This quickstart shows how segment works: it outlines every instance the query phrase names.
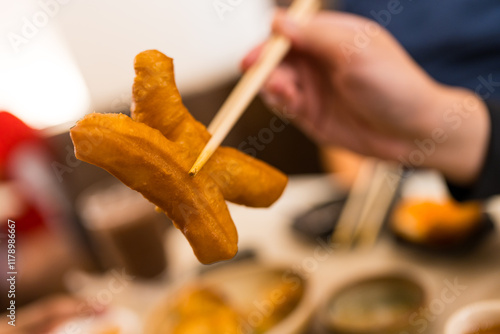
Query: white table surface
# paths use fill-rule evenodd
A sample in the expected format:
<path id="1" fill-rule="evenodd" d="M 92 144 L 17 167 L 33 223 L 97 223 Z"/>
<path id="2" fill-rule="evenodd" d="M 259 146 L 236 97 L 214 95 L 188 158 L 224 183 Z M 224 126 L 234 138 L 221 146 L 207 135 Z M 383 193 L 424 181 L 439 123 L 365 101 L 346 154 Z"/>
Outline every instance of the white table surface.
<path id="1" fill-rule="evenodd" d="M 237 226 L 240 238 L 240 250 L 249 247 L 256 249 L 266 262 L 273 263 L 286 264 L 308 277 L 314 303 L 319 304 L 330 291 L 352 280 L 372 274 L 391 272 L 403 272 L 413 277 L 424 286 L 429 302 L 442 300 L 441 295 L 447 286 L 446 281 L 453 282 L 458 279 L 459 284 L 467 288 L 454 300 L 432 314 L 425 333 L 441 333 L 445 321 L 454 311 L 472 302 L 487 299 L 500 299 L 500 236 L 497 231 L 495 235 L 491 235 L 473 254 L 464 258 L 453 259 L 415 252 L 397 245 L 387 236 L 382 236 L 375 248 L 368 250 L 359 250 L 348 253 L 337 252 L 324 256 L 327 252 L 314 253 L 321 243 L 312 244 L 304 242 L 294 236 L 290 228 L 291 221 L 296 215 L 318 204 L 333 198 L 338 192 L 329 176 L 302 176 L 292 178 L 282 198 L 269 209 L 253 209 L 234 205 L 230 205 L 231 214 Z M 200 266 L 195 258 L 189 245 L 179 231 L 172 229 L 166 239 L 169 261 L 169 279 L 159 282 L 133 282 L 122 292 L 114 297 L 113 303 L 131 308 L 142 317 L 146 316 L 150 309 L 165 294 L 170 282 L 178 281 Z M 89 283 L 79 294 L 88 295 L 94 294 L 107 282 L 105 277 L 95 278 L 81 277 L 80 283 Z M 425 318 L 418 316 L 417 320 Z"/>

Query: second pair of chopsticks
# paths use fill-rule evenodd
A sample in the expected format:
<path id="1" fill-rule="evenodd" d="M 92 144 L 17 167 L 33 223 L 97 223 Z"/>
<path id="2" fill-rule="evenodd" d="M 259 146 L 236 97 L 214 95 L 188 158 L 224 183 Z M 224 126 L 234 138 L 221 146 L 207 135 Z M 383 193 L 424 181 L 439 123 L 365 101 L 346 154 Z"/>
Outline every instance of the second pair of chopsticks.
<path id="1" fill-rule="evenodd" d="M 289 40 L 283 36 L 277 35 L 273 35 L 265 46 L 257 62 L 246 72 L 225 102 L 207 129 L 213 135 L 195 162 L 188 174 L 195 176 L 219 146 L 261 88 L 265 81 L 273 70 L 281 61 L 290 49 L 291 45 Z M 295 0 L 290 7 L 287 13 L 288 17 L 299 24 L 303 23 L 311 17 L 320 7 L 320 0 Z"/>
<path id="2" fill-rule="evenodd" d="M 355 181 L 350 191 L 345 205 L 332 236 L 332 243 L 337 247 L 341 249 L 349 249 L 353 246 L 358 247 L 370 247 L 375 244 L 400 183 L 401 179 L 401 175 L 394 165 L 389 163 L 369 158 L 365 158 L 359 170 Z"/>

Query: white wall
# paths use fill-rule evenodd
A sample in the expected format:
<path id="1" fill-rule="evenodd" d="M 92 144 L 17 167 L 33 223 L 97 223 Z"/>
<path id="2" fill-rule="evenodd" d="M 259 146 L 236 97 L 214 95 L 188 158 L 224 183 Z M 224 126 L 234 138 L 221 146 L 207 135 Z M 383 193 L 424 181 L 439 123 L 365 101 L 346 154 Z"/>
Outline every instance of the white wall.
<path id="1" fill-rule="evenodd" d="M 11 0 L 0 0 L 0 15 L 8 17 L 8 21 L 0 21 L 2 36 L 11 31 L 21 35 L 25 17 L 33 23 L 39 23 L 41 13 L 47 13 L 48 21 L 45 25 L 41 24 L 38 33 L 25 44 L 20 45 L 20 52 L 15 54 L 16 59 L 26 58 L 8 67 L 12 73 L 15 67 L 33 66 L 39 66 L 23 56 L 33 51 L 34 46 L 46 53 L 54 49 L 54 45 L 45 41 L 47 35 L 61 36 L 57 42 L 69 52 L 68 61 L 74 62 L 87 88 L 77 84 L 70 85 L 71 81 L 67 78 L 59 86 L 53 82 L 62 80 L 51 80 L 49 87 L 32 87 L 21 95 L 27 98 L 40 89 L 51 99 L 75 100 L 68 92 L 78 89 L 84 98 L 73 101 L 80 107 L 72 106 L 71 116 L 82 113 L 81 109 L 103 111 L 118 109 L 128 101 L 133 78 L 133 58 L 139 51 L 155 48 L 174 58 L 178 83 L 182 94 L 187 95 L 213 87 L 235 77 L 238 73 L 238 64 L 245 53 L 268 35 L 272 13 L 271 0 L 149 0 L 145 1 L 113 0 L 100 1 L 96 0 L 16 0 L 15 6 Z M 37 126 L 54 125 L 54 121 L 45 110 L 46 122 L 37 118 L 29 122 Z M 12 54 L 12 45 L 6 45 L 0 51 L 0 63 L 6 54 Z M 8 80 L 0 71 L 0 88 L 5 87 Z M 72 73 L 73 81 L 77 83 L 79 75 Z M 70 100 L 66 106 L 61 105 L 55 109 L 69 108 Z M 65 121 L 64 117 L 56 116 L 56 120 Z M 52 61 L 63 66 L 63 60 Z M 63 87 L 66 94 L 57 93 Z M 90 103 L 85 102 L 85 96 Z M 61 114 L 54 111 L 54 115 Z"/>

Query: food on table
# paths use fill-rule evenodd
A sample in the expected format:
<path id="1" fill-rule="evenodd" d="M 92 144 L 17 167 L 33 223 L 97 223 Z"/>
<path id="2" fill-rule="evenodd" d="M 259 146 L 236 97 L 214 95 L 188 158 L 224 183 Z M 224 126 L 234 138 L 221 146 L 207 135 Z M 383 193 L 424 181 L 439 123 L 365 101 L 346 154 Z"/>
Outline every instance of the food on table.
<path id="1" fill-rule="evenodd" d="M 201 285 L 195 285 L 184 288 L 173 298 L 169 300 L 168 305 L 155 315 L 159 323 L 147 332 L 147 334 L 161 334 L 165 333 L 182 334 L 222 334 L 258 334 L 265 333 L 276 325 L 293 311 L 302 297 L 304 287 L 302 282 L 295 281 L 285 282 L 281 280 L 273 281 L 262 288 L 261 293 L 256 294 L 249 305 L 236 307 L 233 299 L 223 294 L 221 290 L 216 287 L 208 287 Z M 258 322 L 253 318 L 258 313 Z"/>
<path id="2" fill-rule="evenodd" d="M 221 294 L 214 290 L 200 287 L 190 287 L 181 292 L 176 298 L 172 305 L 163 316 L 162 324 L 157 328 L 156 333 L 189 334 L 242 334 L 242 320 L 241 316 L 224 298 Z"/>
<path id="3" fill-rule="evenodd" d="M 184 106 L 174 80 L 173 60 L 156 50 L 148 50 L 137 55 L 135 62 L 136 77 L 133 88 L 132 118 L 121 114 L 89 114 L 70 130 L 77 158 L 104 168 L 132 189 L 136 190 L 166 213 L 187 238 L 200 262 L 206 264 L 232 258 L 237 252 L 237 232 L 224 200 L 253 207 L 268 207 L 280 197 L 287 183 L 287 177 L 273 167 L 231 148 L 220 147 L 196 177 L 189 176 L 188 171 L 210 137 L 206 128 L 192 117 Z"/>
<path id="4" fill-rule="evenodd" d="M 404 199 L 398 204 L 393 213 L 391 219 L 392 227 L 396 234 L 409 241 L 421 244 L 442 245 L 453 244 L 461 241 L 468 237 L 477 227 L 481 221 L 482 217 L 481 205 L 476 202 L 458 203 L 450 199 L 443 202 L 437 202 L 428 200 L 412 199 Z"/>

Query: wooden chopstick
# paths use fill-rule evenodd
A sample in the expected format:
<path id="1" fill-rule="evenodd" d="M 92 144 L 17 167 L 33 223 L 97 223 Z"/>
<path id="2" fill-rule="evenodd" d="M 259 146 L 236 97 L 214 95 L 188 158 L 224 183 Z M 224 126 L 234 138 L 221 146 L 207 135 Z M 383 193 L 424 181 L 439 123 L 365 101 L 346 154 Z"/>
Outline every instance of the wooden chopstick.
<path id="1" fill-rule="evenodd" d="M 218 112 L 209 126 L 208 131 L 213 135 L 202 151 L 188 173 L 193 176 L 196 175 L 224 139 L 258 92 L 272 71 L 281 61 L 290 49 L 291 44 L 289 40 L 283 36 L 279 35 L 273 35 L 268 41 L 256 63 L 246 72 Z M 320 7 L 320 0 L 295 0 L 290 7 L 288 11 L 288 16 L 299 24 L 303 23 L 313 15 Z"/>
<path id="2" fill-rule="evenodd" d="M 370 247 L 374 245 L 383 226 L 384 219 L 386 216 L 398 187 L 401 177 L 400 175 L 391 164 L 384 162 L 366 158 L 363 162 L 358 174 L 349 194 L 345 205 L 332 236 L 332 242 L 336 247 L 344 249 L 349 249 L 353 244 L 357 247 Z M 393 179 L 388 179 L 390 175 Z"/>
<path id="3" fill-rule="evenodd" d="M 363 210 L 363 208 L 367 194 L 371 185 L 371 181 L 374 175 L 376 166 L 376 160 L 369 158 L 365 158 L 362 162 L 353 184 L 349 192 L 343 209 L 341 213 L 337 224 L 333 232 L 331 240 L 332 244 L 340 248 L 350 248 L 359 218 L 360 214 Z"/>
<path id="4" fill-rule="evenodd" d="M 367 194 L 365 208 L 359 218 L 358 227 L 353 236 L 357 247 L 369 248 L 374 245 L 383 226 L 384 221 L 398 188 L 401 178 L 401 174 L 397 172 L 392 164 L 380 161 L 377 165 L 372 182 L 371 192 Z"/>

